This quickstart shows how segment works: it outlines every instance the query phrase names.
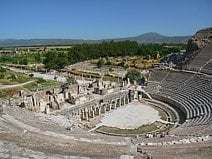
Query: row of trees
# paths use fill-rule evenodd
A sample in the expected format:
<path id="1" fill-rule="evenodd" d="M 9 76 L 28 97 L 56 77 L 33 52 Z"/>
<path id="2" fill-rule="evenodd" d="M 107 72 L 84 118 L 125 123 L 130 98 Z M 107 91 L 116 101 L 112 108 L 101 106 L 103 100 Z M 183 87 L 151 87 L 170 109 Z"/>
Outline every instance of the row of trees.
<path id="1" fill-rule="evenodd" d="M 108 57 L 106 56 L 113 57 L 129 55 L 132 55 L 136 53 L 134 52 L 137 52 L 138 45 L 137 42 L 125 41 L 117 42 L 111 41 L 109 42 L 105 42 L 94 44 L 78 44 L 69 49 L 68 54 L 68 58 L 70 63 L 75 63 L 81 61 L 89 60 L 92 59 L 96 59 L 100 57 Z"/>
<path id="2" fill-rule="evenodd" d="M 165 44 L 146 44 L 138 45 L 138 43 L 134 41 L 123 41 L 117 42 L 111 41 L 109 42 L 105 42 L 93 44 L 77 44 L 70 48 L 65 51 L 68 51 L 64 53 L 62 52 L 50 52 L 46 53 L 45 58 L 43 62 L 44 63 L 46 68 L 53 69 L 59 69 L 64 68 L 64 66 L 82 61 L 94 59 L 97 59 L 101 57 L 110 57 L 127 56 L 132 56 L 136 55 L 146 57 L 146 56 L 150 56 L 154 58 L 156 58 L 156 57 L 159 52 L 161 56 L 162 56 L 166 55 L 172 52 L 179 52 L 181 48 L 181 45 L 180 45 L 176 47 L 168 47 L 167 48 Z M 101 63 L 98 64 L 101 65 Z"/>
<path id="3" fill-rule="evenodd" d="M 40 53 L 26 54 L 28 53 L 24 54 L 5 54 L 1 53 L 0 56 L 0 63 L 11 63 L 16 64 L 27 65 L 29 63 L 41 63 L 43 58 L 44 58 L 42 54 Z"/>
<path id="4" fill-rule="evenodd" d="M 54 52 L 48 52 L 47 54 L 46 52 L 45 59 L 44 58 L 43 63 L 47 69 L 61 69 L 68 65 L 69 64 L 68 60 L 67 56 L 68 57 L 66 53 L 58 52 L 60 53 Z"/>

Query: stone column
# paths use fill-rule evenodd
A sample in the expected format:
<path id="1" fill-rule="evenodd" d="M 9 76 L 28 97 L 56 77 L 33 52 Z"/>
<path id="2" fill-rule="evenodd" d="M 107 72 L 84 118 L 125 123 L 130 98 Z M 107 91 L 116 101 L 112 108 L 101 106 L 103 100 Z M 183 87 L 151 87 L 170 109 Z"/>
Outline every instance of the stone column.
<path id="1" fill-rule="evenodd" d="M 19 93 L 19 97 L 23 97 L 23 90 L 20 90 Z"/>
<path id="2" fill-rule="evenodd" d="M 80 87 L 81 86 L 77 85 L 77 93 L 79 96 L 80 92 Z"/>
<path id="3" fill-rule="evenodd" d="M 95 113 L 94 110 L 91 110 L 91 115 L 93 119 L 95 117 Z"/>
<path id="4" fill-rule="evenodd" d="M 126 101 L 126 104 L 129 104 L 129 100 L 128 96 L 125 97 Z"/>
<path id="5" fill-rule="evenodd" d="M 106 108 L 104 103 L 101 103 L 101 113 L 105 113 L 106 112 Z"/>
<path id="6" fill-rule="evenodd" d="M 83 121 L 85 117 L 85 113 L 83 109 L 81 112 L 81 118 Z"/>
<path id="7" fill-rule="evenodd" d="M 101 107 L 102 106 L 98 107 L 98 115 L 101 115 Z"/>
<path id="8" fill-rule="evenodd" d="M 127 86 L 130 86 L 130 80 L 131 79 L 127 78 Z"/>
<path id="9" fill-rule="evenodd" d="M 138 99 L 138 92 L 136 91 L 134 91 L 134 99 Z"/>
<path id="10" fill-rule="evenodd" d="M 12 98 L 9 98 L 9 105 L 12 106 L 13 100 Z"/>
<path id="11" fill-rule="evenodd" d="M 103 105 L 101 103 L 100 110 L 100 114 L 103 113 Z"/>
<path id="12" fill-rule="evenodd" d="M 106 104 L 104 107 L 104 112 L 105 114 L 107 110 L 106 109 Z"/>
<path id="13" fill-rule="evenodd" d="M 101 108 L 102 112 L 101 110 L 102 113 L 106 113 L 106 104 L 102 104 Z"/>
<path id="14" fill-rule="evenodd" d="M 88 111 L 85 111 L 85 120 L 88 121 L 89 120 Z"/>
<path id="15" fill-rule="evenodd" d="M 125 82 L 123 80 L 122 82 L 122 87 L 126 86 L 125 85 Z"/>
<path id="16" fill-rule="evenodd" d="M 138 100 L 141 101 L 142 97 L 142 95 L 138 95 Z"/>
<path id="17" fill-rule="evenodd" d="M 105 110 L 108 111 L 109 111 L 109 104 L 107 102 L 105 105 Z"/>
<path id="18" fill-rule="evenodd" d="M 125 104 L 125 97 L 123 97 L 123 107 Z"/>
<path id="19" fill-rule="evenodd" d="M 114 105 L 114 109 L 116 109 L 117 105 L 117 100 L 115 100 Z"/>
<path id="20" fill-rule="evenodd" d="M 98 107 L 94 107 L 94 114 L 97 115 L 98 115 L 97 108 Z"/>
<path id="21" fill-rule="evenodd" d="M 111 111 L 112 107 L 112 103 L 109 103 L 109 111 Z"/>
<path id="22" fill-rule="evenodd" d="M 121 96 L 119 99 L 119 107 L 121 107 Z"/>
<path id="23" fill-rule="evenodd" d="M 49 105 L 46 105 L 45 108 L 45 113 L 48 114 L 50 113 Z"/>

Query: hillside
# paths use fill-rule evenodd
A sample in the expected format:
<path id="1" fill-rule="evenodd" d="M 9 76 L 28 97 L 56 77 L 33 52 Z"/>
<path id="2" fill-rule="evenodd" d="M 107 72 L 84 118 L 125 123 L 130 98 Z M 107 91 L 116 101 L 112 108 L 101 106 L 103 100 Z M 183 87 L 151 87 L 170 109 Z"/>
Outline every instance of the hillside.
<path id="1" fill-rule="evenodd" d="M 149 32 L 151 33 L 146 33 L 138 36 L 126 38 L 114 39 L 115 40 L 124 40 L 137 41 L 139 43 L 187 43 L 188 39 L 192 36 L 175 36 L 171 37 L 162 35 L 154 32 Z"/>
<path id="2" fill-rule="evenodd" d="M 82 43 L 98 43 L 104 41 L 112 41 L 110 40 L 119 41 L 129 40 L 132 41 L 136 41 L 139 43 L 187 43 L 188 39 L 192 36 L 175 36 L 171 37 L 162 35 L 159 34 L 154 32 L 149 32 L 151 33 L 140 34 L 142 35 L 132 37 L 120 38 L 108 39 L 92 40 L 74 39 L 0 39 L 0 47 L 17 46 L 25 46 L 44 45 L 66 45 Z"/>
<path id="3" fill-rule="evenodd" d="M 32 77 L 31 75 L 12 71 L 12 70 L 7 69 L 0 66 L 0 100 L 4 98 L 9 98 L 13 96 L 14 95 L 18 95 L 19 90 L 23 90 L 27 92 L 33 92 L 37 90 L 41 90 L 46 89 L 50 87 L 56 86 L 60 85 L 60 82 L 55 81 L 45 80 L 41 78 Z"/>
<path id="4" fill-rule="evenodd" d="M 208 74 L 212 74 L 212 33 L 212 28 L 207 28 L 205 29 L 199 30 L 188 42 L 188 47 L 185 55 L 185 59 L 184 63 L 186 64 L 186 69 L 196 71 L 200 71 Z"/>

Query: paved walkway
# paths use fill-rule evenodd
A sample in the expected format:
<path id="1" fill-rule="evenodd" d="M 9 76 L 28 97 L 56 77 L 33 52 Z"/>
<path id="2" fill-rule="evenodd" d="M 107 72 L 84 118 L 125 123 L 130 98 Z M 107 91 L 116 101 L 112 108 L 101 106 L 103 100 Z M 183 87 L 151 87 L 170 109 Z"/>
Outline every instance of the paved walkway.
<path id="1" fill-rule="evenodd" d="M 128 104 L 128 105 L 121 107 L 120 108 L 105 114 L 103 118 L 101 119 L 101 123 L 96 127 L 103 125 L 111 127 L 116 127 L 122 129 L 134 129 L 139 127 L 140 126 L 148 124 L 153 123 L 156 121 L 160 120 L 159 112 L 153 108 L 144 103 L 142 103 L 134 101 L 134 102 Z"/>
<path id="2" fill-rule="evenodd" d="M 29 70 L 22 69 L 11 67 L 3 67 L 9 69 L 16 72 L 24 73 L 29 74 L 33 74 L 33 78 L 34 77 L 42 78 L 46 80 L 52 80 L 64 83 L 65 81 L 66 83 L 66 79 L 65 77 L 56 75 L 57 78 L 55 79 L 55 74 L 51 74 L 39 72 L 32 72 Z"/>

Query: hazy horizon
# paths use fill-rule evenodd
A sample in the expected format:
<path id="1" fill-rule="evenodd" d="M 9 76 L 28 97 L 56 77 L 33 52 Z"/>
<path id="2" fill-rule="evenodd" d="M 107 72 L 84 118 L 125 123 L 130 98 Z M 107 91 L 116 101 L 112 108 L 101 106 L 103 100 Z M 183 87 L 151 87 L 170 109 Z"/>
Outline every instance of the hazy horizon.
<path id="1" fill-rule="evenodd" d="M 47 38 L 49 37 L 45 38 L 3 38 L 5 39 L 1 38 L 0 39 L 1 40 L 38 40 L 36 39 L 40 40 L 39 39 L 43 40 L 47 39 L 46 40 L 50 39 L 52 40 L 56 39 L 67 40 L 65 39 L 69 40 L 73 40 L 71 39 L 76 40 L 92 40 L 90 41 L 95 40 L 93 41 L 98 40 L 105 40 L 110 39 L 108 40 L 112 39 L 127 38 L 135 37 L 146 34 L 151 33 L 155 33 L 159 34 L 163 36 L 172 37 L 179 37 L 183 36 L 181 37 L 188 36 L 193 36 L 191 35 L 177 35 L 171 36 L 167 35 L 163 35 L 159 33 L 155 32 L 148 32 L 146 33 L 142 33 L 138 35 L 134 35 L 125 37 L 117 37 L 109 38 L 93 39 L 87 39 L 83 38 L 85 39 L 81 38 L 82 39 L 78 38 Z"/>

